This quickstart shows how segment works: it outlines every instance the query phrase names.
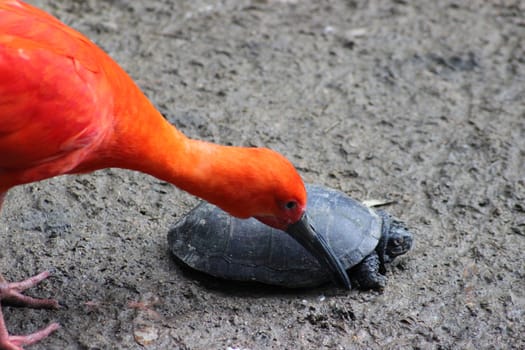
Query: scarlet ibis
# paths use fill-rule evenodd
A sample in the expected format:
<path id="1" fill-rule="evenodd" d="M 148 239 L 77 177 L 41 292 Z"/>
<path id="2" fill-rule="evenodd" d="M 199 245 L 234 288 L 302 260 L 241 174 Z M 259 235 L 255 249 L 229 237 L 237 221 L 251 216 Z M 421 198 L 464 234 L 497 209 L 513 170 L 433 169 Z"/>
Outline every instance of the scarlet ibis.
<path id="1" fill-rule="evenodd" d="M 12 187 L 64 174 L 83 173 L 110 167 L 132 169 L 152 175 L 217 205 L 234 216 L 242 218 L 254 217 L 266 224 L 290 234 L 333 271 L 334 277 L 348 289 L 350 285 L 346 273 L 333 253 L 310 225 L 305 214 L 307 198 L 303 182 L 291 163 L 281 155 L 269 149 L 223 146 L 188 138 L 165 120 L 121 67 L 86 37 L 41 10 L 17 0 L 0 0 L 0 207 L 7 191 Z M 46 278 L 48 273 L 44 272 L 25 281 L 11 284 L 0 277 L 0 300 L 30 307 L 58 307 L 55 300 L 40 300 L 24 296 L 21 292 Z M 40 340 L 59 327 L 54 323 L 39 332 L 24 336 L 9 336 L 0 308 L 0 349 L 17 349 Z"/>

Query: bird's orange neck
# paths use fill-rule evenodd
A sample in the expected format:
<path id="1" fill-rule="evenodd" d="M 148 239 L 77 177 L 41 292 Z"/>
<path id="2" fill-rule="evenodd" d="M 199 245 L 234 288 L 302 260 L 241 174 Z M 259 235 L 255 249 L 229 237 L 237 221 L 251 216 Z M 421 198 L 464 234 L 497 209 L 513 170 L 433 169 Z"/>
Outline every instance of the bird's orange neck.
<path id="1" fill-rule="evenodd" d="M 248 217 L 259 210 L 240 203 L 254 203 L 253 198 L 262 192 L 260 188 L 266 182 L 271 182 L 270 176 L 276 175 L 262 172 L 266 159 L 281 156 L 268 149 L 224 146 L 188 138 L 162 117 L 147 98 L 138 89 L 133 109 L 120 109 L 116 105 L 116 111 L 119 115 L 107 142 L 102 144 L 96 154 L 96 158 L 84 160 L 81 166 L 74 172 L 86 172 L 109 167 L 131 169 L 146 173 L 173 184 L 179 188 L 219 206 L 237 217 Z"/>
<path id="2" fill-rule="evenodd" d="M 128 75 L 107 55 L 94 47 L 97 51 L 106 77 L 108 93 L 113 96 L 112 114 L 107 125 L 105 141 L 103 141 L 68 173 L 82 173 L 112 167 L 135 170 L 146 173 L 173 184 L 181 189 L 206 200 L 239 217 L 273 214 L 275 209 L 274 188 L 276 181 L 283 178 L 282 172 L 289 174 L 281 182 L 285 181 L 284 187 L 294 188 L 303 183 L 292 165 L 282 155 L 265 148 L 251 148 L 226 146 L 190 139 L 180 132 L 163 117 Z"/>

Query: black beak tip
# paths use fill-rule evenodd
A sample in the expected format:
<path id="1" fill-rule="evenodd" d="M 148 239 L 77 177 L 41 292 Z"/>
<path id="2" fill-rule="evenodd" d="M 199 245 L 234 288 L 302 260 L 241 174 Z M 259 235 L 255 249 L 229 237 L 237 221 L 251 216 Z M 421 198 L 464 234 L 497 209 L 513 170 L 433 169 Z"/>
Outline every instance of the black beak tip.
<path id="1" fill-rule="evenodd" d="M 346 271 L 339 260 L 322 235 L 318 234 L 314 228 L 310 224 L 307 216 L 303 215 L 299 221 L 289 226 L 286 232 L 294 238 L 314 256 L 317 258 L 320 263 L 328 268 L 333 274 L 333 279 L 339 284 L 347 290 L 351 290 L 351 284 Z"/>
<path id="2" fill-rule="evenodd" d="M 346 290 L 351 290 L 351 283 L 349 278 L 345 270 L 344 274 L 339 276 L 339 281 L 342 287 Z"/>
<path id="3" fill-rule="evenodd" d="M 344 289 L 347 290 L 351 290 L 351 284 L 350 280 L 346 271 L 342 266 L 338 259 L 336 261 L 337 267 L 335 271 L 333 271 L 334 273 L 334 281 Z"/>

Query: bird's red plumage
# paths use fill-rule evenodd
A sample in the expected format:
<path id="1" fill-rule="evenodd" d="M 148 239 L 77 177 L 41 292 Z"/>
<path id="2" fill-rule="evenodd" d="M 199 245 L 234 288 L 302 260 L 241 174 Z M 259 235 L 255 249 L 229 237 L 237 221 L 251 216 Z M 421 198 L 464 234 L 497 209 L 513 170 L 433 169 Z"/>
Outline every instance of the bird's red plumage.
<path id="1" fill-rule="evenodd" d="M 237 216 L 280 216 L 279 222 L 288 223 L 298 220 L 306 205 L 306 194 L 303 182 L 290 162 L 277 153 L 266 149 L 227 147 L 188 139 L 164 119 L 124 70 L 90 40 L 43 11 L 15 0 L 0 1 L 0 194 L 14 186 L 63 174 L 86 172 L 109 167 L 118 167 L 142 171 L 172 183 L 221 207 Z M 283 203 L 291 200 L 296 201 L 298 210 L 293 212 L 284 208 Z"/>
<path id="2" fill-rule="evenodd" d="M 15 1 L 5 1 L 0 4 L 0 191 L 21 183 L 35 181 L 72 171 L 94 147 L 102 141 L 106 132 L 111 126 L 113 96 L 109 93 L 109 85 L 95 54 L 100 50 L 83 36 L 62 24 L 58 20 L 35 8 Z"/>
<path id="3" fill-rule="evenodd" d="M 306 204 L 306 195 L 302 181 L 289 161 L 275 152 L 263 149 L 227 147 L 189 140 L 165 120 L 127 74 L 105 53 L 88 39 L 44 12 L 20 1 L 0 1 L 0 155 L 0 192 L 4 192 L 13 186 L 64 174 L 90 171 L 108 167 L 118 167 L 139 170 L 175 184 L 183 189 L 209 200 L 238 216 L 273 215 L 280 213 L 282 202 L 295 199 L 303 209 Z M 292 222 L 300 217 L 301 212 L 291 214 L 283 211 L 284 222 Z"/>
<path id="4" fill-rule="evenodd" d="M 222 208 L 232 214 L 241 217 L 253 216 L 265 223 L 283 230 L 291 228 L 294 237 L 303 239 L 305 247 L 317 254 L 350 285 L 340 264 L 336 267 L 334 255 L 319 240 L 305 219 L 306 193 L 303 182 L 291 163 L 280 154 L 265 148 L 247 148 L 220 146 L 187 138 L 163 118 L 128 75 L 106 54 L 88 39 L 43 11 L 15 0 L 0 0 L 0 207 L 7 191 L 14 186 L 65 174 L 84 172 L 110 167 L 117 167 L 138 170 L 169 182 Z M 9 284 L 0 276 L 0 301 L 10 299 L 32 306 L 56 307 L 56 301 L 31 299 L 20 294 L 20 284 L 27 288 L 47 277 L 46 272 L 23 282 Z M 13 349 L 13 340 L 29 344 L 45 337 L 58 328 L 57 323 L 27 337 L 11 337 L 6 330 L 0 307 L 0 348 Z"/>

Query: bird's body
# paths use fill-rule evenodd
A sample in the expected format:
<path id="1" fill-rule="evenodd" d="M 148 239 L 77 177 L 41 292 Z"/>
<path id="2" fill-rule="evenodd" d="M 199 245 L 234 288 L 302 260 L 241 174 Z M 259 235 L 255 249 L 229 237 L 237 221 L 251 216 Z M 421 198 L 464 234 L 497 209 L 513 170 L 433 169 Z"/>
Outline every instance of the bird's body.
<path id="1" fill-rule="evenodd" d="M 284 187 L 290 193 L 285 196 L 304 204 L 302 180 L 287 160 L 279 154 L 268 149 L 221 146 L 188 138 L 166 121 L 123 69 L 96 45 L 83 36 L 42 11 L 16 1 L 2 1 L 0 5 L 0 152 L 0 193 L 4 193 L 11 187 L 60 175 L 87 172 L 110 167 L 117 167 L 142 171 L 177 185 L 181 188 L 224 207 L 238 216 L 247 217 L 252 215 L 241 197 L 251 197 L 246 191 L 259 191 L 258 184 Z M 292 174 L 287 177 L 276 177 L 271 170 Z M 231 184 L 248 183 L 243 192 Z M 260 181 L 263 176 L 275 177 L 272 181 Z M 266 164 L 268 172 L 261 172 L 261 164 Z M 221 199 L 231 203 L 221 204 Z"/>
<path id="2" fill-rule="evenodd" d="M 0 160 L 0 191 L 22 183 L 32 182 L 72 171 L 101 143 L 111 127 L 111 117 L 114 100 L 108 78 L 103 70 L 111 71 L 103 58 L 105 54 L 88 40 L 46 13 L 15 1 L 3 1 L 0 5 L 0 101 L 0 149 L 2 153 Z"/>
<path id="3" fill-rule="evenodd" d="M 325 246 L 320 246 L 316 235 L 305 222 L 306 194 L 302 180 L 290 162 L 280 154 L 265 148 L 248 148 L 221 146 L 188 138 L 165 120 L 122 68 L 97 46 L 84 36 L 43 11 L 16 0 L 0 0 L 0 207 L 7 191 L 12 187 L 65 174 L 83 173 L 110 167 L 133 169 L 152 175 L 215 204 L 231 214 L 240 217 L 254 217 L 267 224 L 288 232 L 306 245 L 344 278 L 342 269 Z M 0 300 L 18 302 L 37 307 L 56 307 L 54 301 L 41 301 L 14 294 L 36 283 L 47 276 L 41 275 L 23 285 L 6 283 L 0 276 Z M 0 349 L 21 349 L 18 346 L 38 341 L 57 327 L 52 327 L 28 337 L 8 336 L 0 309 Z"/>

